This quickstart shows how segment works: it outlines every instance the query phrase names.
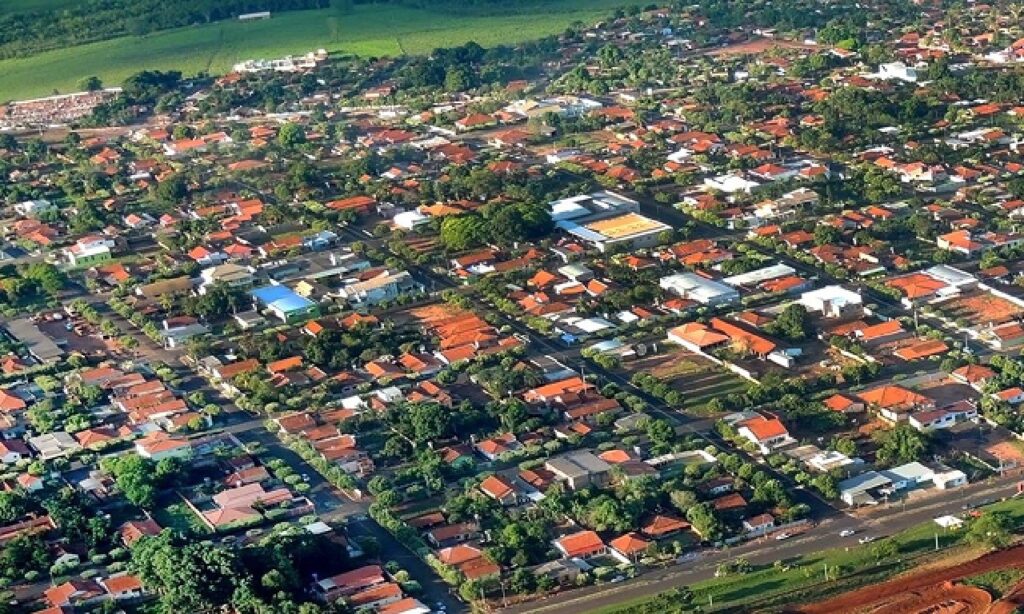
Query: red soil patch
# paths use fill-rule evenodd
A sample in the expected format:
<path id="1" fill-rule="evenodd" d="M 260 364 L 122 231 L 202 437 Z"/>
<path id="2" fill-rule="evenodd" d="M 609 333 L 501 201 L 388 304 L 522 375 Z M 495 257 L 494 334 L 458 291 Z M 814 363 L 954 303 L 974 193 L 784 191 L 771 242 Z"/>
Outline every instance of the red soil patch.
<path id="1" fill-rule="evenodd" d="M 819 46 L 778 39 L 759 38 L 746 41 L 742 43 L 733 44 L 707 51 L 705 55 L 715 56 L 758 55 L 774 49 L 786 49 L 817 50 Z"/>
<path id="2" fill-rule="evenodd" d="M 871 609 L 873 614 L 981 614 L 987 611 L 992 601 L 991 595 L 981 588 L 946 583 L 903 595 L 880 607 Z"/>
<path id="3" fill-rule="evenodd" d="M 801 607 L 795 610 L 807 614 L 832 614 L 838 612 L 872 611 L 876 613 L 897 614 L 969 614 L 985 612 L 992 600 L 985 601 L 972 587 L 954 586 L 952 582 L 967 577 L 1000 569 L 1024 567 L 1024 545 L 1008 549 L 988 554 L 963 564 L 948 568 L 935 570 L 890 581 L 849 592 L 832 599 Z"/>

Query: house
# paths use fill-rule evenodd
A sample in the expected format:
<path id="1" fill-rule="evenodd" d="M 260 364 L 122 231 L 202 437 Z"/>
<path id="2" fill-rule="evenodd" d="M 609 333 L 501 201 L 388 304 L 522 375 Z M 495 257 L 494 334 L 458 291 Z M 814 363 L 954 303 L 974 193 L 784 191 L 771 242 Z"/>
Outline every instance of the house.
<path id="1" fill-rule="evenodd" d="M 28 444 L 39 453 L 43 460 L 47 460 L 67 456 L 82 449 L 79 444 L 69 433 L 62 431 L 57 431 L 33 437 L 28 440 Z"/>
<path id="2" fill-rule="evenodd" d="M 484 440 L 474 444 L 474 449 L 488 460 L 492 461 L 496 460 L 504 453 L 514 450 L 519 449 L 521 445 L 513 433 L 507 433 Z"/>
<path id="3" fill-rule="evenodd" d="M 24 217 L 37 217 L 44 213 L 54 210 L 56 207 L 53 203 L 45 199 L 38 199 L 20 202 L 12 206 L 15 212 Z"/>
<path id="4" fill-rule="evenodd" d="M 437 558 L 443 563 L 456 568 L 468 579 L 477 579 L 496 575 L 500 573 L 500 567 L 486 558 L 480 548 L 466 544 L 460 544 L 437 551 Z"/>
<path id="5" fill-rule="evenodd" d="M 969 364 L 953 370 L 950 374 L 951 378 L 962 383 L 969 385 L 976 390 L 982 391 L 989 380 L 995 377 L 996 373 L 990 367 L 979 364 Z"/>
<path id="6" fill-rule="evenodd" d="M 31 452 L 28 446 L 22 441 L 17 439 L 5 440 L 0 439 L 0 463 L 7 465 L 12 465 L 31 456 Z"/>
<path id="7" fill-rule="evenodd" d="M 532 571 L 535 577 L 546 577 L 552 580 L 559 586 L 571 586 L 575 584 L 579 574 L 583 571 L 581 563 L 568 558 L 564 558 L 547 562 L 533 568 Z"/>
<path id="8" fill-rule="evenodd" d="M 409 272 L 403 271 L 396 273 L 387 271 L 382 274 L 365 280 L 347 284 L 337 291 L 337 295 L 341 299 L 357 305 L 374 305 L 382 302 L 396 299 L 400 294 L 418 292 L 422 291 L 422 285 L 416 281 Z"/>
<path id="9" fill-rule="evenodd" d="M 399 601 L 403 600 L 403 593 L 400 585 L 394 582 L 387 582 L 387 583 L 376 585 L 351 595 L 346 599 L 346 603 L 351 607 L 362 609 L 367 608 L 375 610 Z"/>
<path id="10" fill-rule="evenodd" d="M 859 393 L 858 397 L 870 407 L 878 412 L 879 416 L 891 423 L 895 423 L 904 420 L 911 411 L 935 409 L 934 402 L 929 398 L 895 384 L 881 386 Z"/>
<path id="11" fill-rule="evenodd" d="M 908 423 L 916 429 L 923 432 L 929 432 L 942 429 L 950 428 L 955 425 L 967 421 L 976 421 L 978 417 L 978 411 L 975 404 L 967 400 L 961 400 L 940 409 L 935 409 L 911 413 L 908 418 Z"/>
<path id="12" fill-rule="evenodd" d="M 653 542 L 644 538 L 636 532 L 630 532 L 610 541 L 608 545 L 614 551 L 630 560 L 635 560 L 640 556 L 644 555 L 649 549 Z"/>
<path id="13" fill-rule="evenodd" d="M 641 528 L 641 533 L 645 536 L 657 540 L 667 538 L 689 529 L 691 527 L 690 523 L 675 517 L 664 514 L 655 514 L 646 521 Z"/>
<path id="14" fill-rule="evenodd" d="M 204 269 L 200 273 L 201 280 L 197 292 L 204 294 L 215 285 L 222 284 L 230 288 L 245 288 L 251 286 L 254 281 L 253 273 L 249 268 L 230 262 Z"/>
<path id="15" fill-rule="evenodd" d="M 775 518 L 770 514 L 765 513 L 745 519 L 742 522 L 744 533 L 749 536 L 757 536 L 766 534 L 775 527 Z"/>
<path id="16" fill-rule="evenodd" d="M 514 485 L 504 478 L 498 475 L 491 475 L 484 479 L 481 483 L 479 487 L 482 492 L 499 503 L 504 506 L 513 506 L 519 503 L 519 498 Z"/>
<path id="17" fill-rule="evenodd" d="M 226 489 L 213 496 L 212 501 L 216 508 L 202 513 L 201 519 L 212 530 L 226 528 L 260 518 L 262 509 L 278 507 L 282 504 L 288 504 L 287 515 L 294 516 L 313 511 L 312 503 L 302 497 L 293 497 L 290 491 L 284 487 L 266 491 L 260 483 L 256 482 Z"/>
<path id="18" fill-rule="evenodd" d="M 136 453 L 143 457 L 154 461 L 158 461 L 168 458 L 186 458 L 191 455 L 192 447 L 188 440 L 177 438 L 158 431 L 150 434 L 136 441 L 135 446 Z"/>
<path id="19" fill-rule="evenodd" d="M 603 487 L 611 481 L 611 465 L 590 452 L 584 451 L 577 451 L 550 458 L 546 461 L 544 467 L 555 475 L 557 480 L 565 482 L 568 487 L 573 490 L 589 487 Z"/>
<path id="20" fill-rule="evenodd" d="M 154 520 L 147 518 L 140 521 L 133 520 L 127 521 L 118 528 L 118 534 L 123 544 L 129 547 L 144 536 L 155 536 L 159 534 L 162 529 Z"/>
<path id="21" fill-rule="evenodd" d="M 571 558 L 578 558 L 585 559 L 605 555 L 608 551 L 607 547 L 595 531 L 584 530 L 556 539 L 553 543 L 556 549 L 566 557 Z"/>
<path id="22" fill-rule="evenodd" d="M 87 606 L 107 599 L 107 593 L 100 585 L 93 581 L 75 578 L 60 585 L 52 587 L 44 591 L 44 596 L 47 602 L 56 607 L 67 606 Z"/>
<path id="23" fill-rule="evenodd" d="M 463 522 L 454 524 L 446 524 L 429 530 L 426 534 L 427 541 L 437 548 L 442 548 L 476 539 L 480 536 L 480 528 L 478 524 L 474 522 Z"/>
<path id="24" fill-rule="evenodd" d="M 690 322 L 669 330 L 667 334 L 668 341 L 676 343 L 694 352 L 704 353 L 718 347 L 726 345 L 730 342 L 730 338 L 726 335 L 716 331 L 701 322 Z"/>
<path id="25" fill-rule="evenodd" d="M 865 411 L 865 403 L 857 398 L 840 393 L 837 393 L 824 400 L 825 406 L 830 410 L 842 413 L 857 413 Z"/>
<path id="26" fill-rule="evenodd" d="M 413 597 L 408 597 L 399 601 L 382 607 L 377 610 L 377 614 L 430 614 L 432 610 Z"/>
<path id="27" fill-rule="evenodd" d="M 1018 387 L 1012 387 L 998 392 L 993 395 L 996 398 L 1011 405 L 1018 405 L 1024 402 L 1024 388 Z"/>
<path id="28" fill-rule="evenodd" d="M 767 417 L 758 415 L 736 423 L 737 433 L 756 445 L 762 454 L 768 454 L 777 449 L 791 444 L 795 442 L 782 422 L 776 417 Z"/>
<path id="29" fill-rule="evenodd" d="M 65 250 L 65 255 L 70 266 L 76 268 L 93 266 L 112 259 L 112 253 L 113 241 L 98 237 L 91 236 L 81 238 Z"/>
<path id="30" fill-rule="evenodd" d="M 144 589 L 141 581 L 137 576 L 124 573 L 99 580 L 99 584 L 106 590 L 110 597 L 117 601 L 135 599 L 142 597 L 144 593 Z"/>
<path id="31" fill-rule="evenodd" d="M 382 568 L 378 565 L 369 565 L 317 581 L 314 587 L 316 594 L 322 601 L 329 602 L 335 601 L 339 598 L 349 596 L 372 587 L 386 583 L 387 579 Z"/>

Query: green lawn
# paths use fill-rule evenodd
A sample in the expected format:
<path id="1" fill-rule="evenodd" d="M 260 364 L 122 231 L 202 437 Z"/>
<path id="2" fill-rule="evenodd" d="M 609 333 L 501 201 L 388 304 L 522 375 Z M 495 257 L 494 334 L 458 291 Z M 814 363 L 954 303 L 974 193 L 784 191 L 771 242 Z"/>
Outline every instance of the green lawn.
<path id="1" fill-rule="evenodd" d="M 155 521 L 163 528 L 170 528 L 183 533 L 207 534 L 209 530 L 184 503 L 179 500 L 178 502 L 159 506 L 154 511 L 153 516 Z"/>
<path id="2" fill-rule="evenodd" d="M 324 48 L 330 51 L 372 56 L 428 53 L 435 48 L 462 44 L 471 40 L 485 46 L 521 42 L 560 32 L 573 22 L 593 23 L 607 16 L 613 7 L 629 5 L 632 0 L 555 0 L 484 13 L 467 11 L 457 13 L 384 5 L 359 5 L 347 16 L 328 10 L 283 12 L 268 20 L 249 22 L 230 21 L 166 31 L 140 37 L 127 37 L 42 53 L 34 56 L 0 61 L 0 101 L 76 90 L 81 78 L 97 74 L 108 86 L 119 83 L 126 77 L 142 69 L 177 69 L 188 75 L 204 71 L 221 75 L 239 61 L 256 58 L 272 58 Z M 58 4 L 67 0 L 42 0 L 48 4 Z M 23 8 L 30 0 L 14 0 Z"/>
<path id="3" fill-rule="evenodd" d="M 689 585 L 694 604 L 706 605 L 713 602 L 715 611 L 725 611 L 743 604 L 757 603 L 757 609 L 773 609 L 791 603 L 809 603 L 866 585 L 891 579 L 893 575 L 912 568 L 920 562 L 915 557 L 943 556 L 933 553 L 936 528 L 940 535 L 940 545 L 943 549 L 962 544 L 962 531 L 943 532 L 932 522 L 927 522 L 889 538 L 896 542 L 901 556 L 901 561 L 878 562 L 874 559 L 871 546 L 854 544 L 847 550 L 841 547 L 783 562 L 790 567 L 762 566 L 746 574 L 736 574 Z M 642 614 L 665 613 L 664 604 L 656 595 L 597 610 L 601 614 Z M 1007 512 L 1018 526 L 1024 525 L 1024 499 L 1011 499 L 985 508 Z M 1002 586 L 1014 579 L 1003 574 L 987 575 L 975 578 L 979 583 L 988 582 Z M 840 578 L 823 583 L 826 565 L 830 576 Z"/>

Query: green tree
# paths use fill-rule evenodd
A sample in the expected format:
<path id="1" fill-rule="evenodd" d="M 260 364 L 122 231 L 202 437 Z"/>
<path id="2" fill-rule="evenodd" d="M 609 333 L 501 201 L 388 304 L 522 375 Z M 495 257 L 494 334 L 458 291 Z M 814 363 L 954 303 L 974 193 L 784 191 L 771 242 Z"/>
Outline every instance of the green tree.
<path id="1" fill-rule="evenodd" d="M 774 321 L 765 326 L 765 330 L 771 334 L 777 335 L 791 341 L 801 341 L 813 335 L 813 327 L 805 307 L 798 303 L 792 303 L 785 308 Z"/>
<path id="2" fill-rule="evenodd" d="M 877 542 L 872 545 L 870 550 L 873 557 L 879 562 L 886 561 L 890 561 L 900 554 L 896 542 L 890 539 L 886 539 Z"/>
<path id="3" fill-rule="evenodd" d="M 98 91 L 104 87 L 100 78 L 96 76 L 90 76 L 81 80 L 78 85 L 81 90 L 90 91 Z"/>
<path id="4" fill-rule="evenodd" d="M 176 174 L 161 181 L 156 187 L 155 194 L 159 201 L 169 204 L 178 204 L 188 195 L 188 184 L 185 178 L 181 174 Z"/>
<path id="5" fill-rule="evenodd" d="M 876 432 L 875 438 L 878 445 L 876 457 L 881 464 L 889 466 L 917 461 L 924 457 L 929 447 L 929 441 L 926 436 L 907 424 L 901 424 L 891 429 Z"/>
<path id="6" fill-rule="evenodd" d="M 203 542 L 182 542 L 175 538 L 171 531 L 166 530 L 157 536 L 141 538 L 132 548 L 131 567 L 139 574 L 145 585 L 158 593 L 164 612 L 194 612 L 211 611 L 229 603 L 236 588 L 248 580 L 234 552 Z"/>
<path id="7" fill-rule="evenodd" d="M 277 140 L 280 145 L 287 148 L 293 148 L 305 143 L 306 139 L 305 134 L 305 129 L 300 125 L 292 122 L 288 122 L 281 126 L 278 132 Z"/>
<path id="8" fill-rule="evenodd" d="M 968 541 L 995 549 L 1006 547 L 1012 542 L 1014 525 L 1012 518 L 1004 512 L 987 511 L 971 521 L 966 534 Z"/>
<path id="9" fill-rule="evenodd" d="M 125 497 L 132 503 L 145 509 L 151 509 L 155 501 L 157 490 L 156 484 L 157 478 L 153 465 L 150 461 L 135 454 L 130 453 L 119 456 L 113 456 L 105 458 L 101 461 L 101 468 L 114 476 L 118 488 Z"/>

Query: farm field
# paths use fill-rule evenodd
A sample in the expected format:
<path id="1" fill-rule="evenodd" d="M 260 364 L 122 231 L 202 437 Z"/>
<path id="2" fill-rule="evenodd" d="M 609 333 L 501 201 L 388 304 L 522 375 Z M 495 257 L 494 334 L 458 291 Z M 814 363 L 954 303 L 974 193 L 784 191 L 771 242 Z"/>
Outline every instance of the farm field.
<path id="1" fill-rule="evenodd" d="M 429 53 L 432 49 L 475 41 L 484 46 L 523 42 L 564 31 L 573 22 L 593 23 L 607 16 L 613 8 L 629 4 L 628 0 L 557 0 L 491 12 L 464 11 L 456 13 L 415 9 L 400 6 L 358 5 L 350 14 L 340 15 L 330 9 L 281 13 L 268 20 L 248 22 L 228 21 L 161 32 L 139 37 L 125 37 L 31 56 L 0 61 L 0 101 L 19 99 L 75 91 L 81 78 L 96 74 L 107 86 L 118 85 L 126 77 L 143 69 L 180 70 L 187 76 L 203 72 L 219 75 L 228 71 L 235 62 L 257 58 L 274 58 L 324 48 L 329 51 L 368 56 L 388 56 Z M 46 5 L 59 6 L 64 0 L 44 0 Z M 28 0 L 15 0 L 20 7 L 28 6 Z"/>

